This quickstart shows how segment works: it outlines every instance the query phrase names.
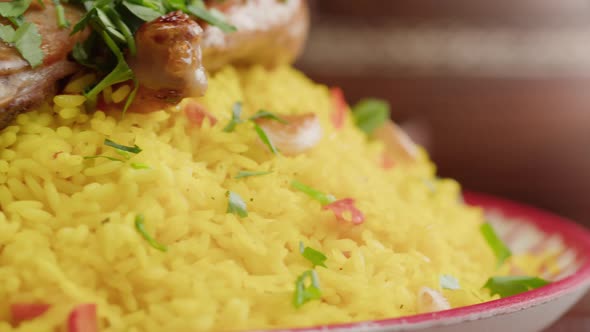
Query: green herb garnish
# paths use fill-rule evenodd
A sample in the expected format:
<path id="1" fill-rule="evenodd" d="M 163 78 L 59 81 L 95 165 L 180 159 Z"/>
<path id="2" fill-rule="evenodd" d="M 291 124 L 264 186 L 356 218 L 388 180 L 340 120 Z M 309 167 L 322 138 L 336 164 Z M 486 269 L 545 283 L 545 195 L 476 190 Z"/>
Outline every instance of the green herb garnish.
<path id="1" fill-rule="evenodd" d="M 84 156 L 83 159 L 95 159 L 102 158 L 107 159 L 113 161 L 121 162 L 125 162 L 126 161 L 118 158 L 117 158 L 101 155 L 96 155 L 94 156 Z"/>
<path id="2" fill-rule="evenodd" d="M 483 287 L 489 289 L 492 295 L 498 295 L 502 298 L 518 294 L 547 285 L 551 282 L 537 277 L 517 276 L 499 276 L 490 278 Z"/>
<path id="3" fill-rule="evenodd" d="M 164 14 L 164 10 L 157 2 L 145 1 L 139 1 L 139 3 L 134 3 L 138 0 L 123 0 L 122 5 L 138 18 L 142 20 L 147 22 L 152 21 L 156 19 Z"/>
<path id="4" fill-rule="evenodd" d="M 12 45 L 30 65 L 33 69 L 42 63 L 44 55 L 41 49 L 41 37 L 35 25 L 29 22 L 24 22 L 15 30 L 12 26 L 6 25 L 0 25 L 0 39 L 6 43 Z"/>
<path id="5" fill-rule="evenodd" d="M 136 163 L 134 162 L 129 165 L 134 169 L 138 170 L 145 169 L 149 169 L 151 168 L 147 165 L 142 163 Z"/>
<path id="6" fill-rule="evenodd" d="M 360 100 L 356 105 L 352 107 L 352 114 L 357 127 L 368 135 L 372 135 L 373 131 L 385 123 L 389 119 L 390 111 L 390 106 L 386 101 L 373 98 Z"/>
<path id="7" fill-rule="evenodd" d="M 188 14 L 195 16 L 212 25 L 217 27 L 224 32 L 234 32 L 238 29 L 236 27 L 225 22 L 225 19 L 221 13 L 217 11 L 208 10 L 202 0 L 190 0 L 186 1 L 186 5 L 180 5 L 175 9 L 182 10 Z M 168 2 L 175 5 L 185 1 L 173 0 L 168 0 Z"/>
<path id="8" fill-rule="evenodd" d="M 332 195 L 324 193 L 306 185 L 294 179 L 291 183 L 292 187 L 304 193 L 313 199 L 318 201 L 323 205 L 327 205 L 336 201 L 336 198 Z"/>
<path id="9" fill-rule="evenodd" d="M 105 145 L 112 147 L 118 150 L 136 154 L 140 153 L 143 150 L 136 145 L 132 147 L 119 144 L 109 139 L 105 139 L 104 142 Z"/>
<path id="10" fill-rule="evenodd" d="M 246 203 L 243 200 L 237 193 L 229 191 L 228 194 L 228 204 L 227 213 L 232 213 L 237 215 L 241 218 L 247 217 L 248 215 Z"/>
<path id="11" fill-rule="evenodd" d="M 313 267 L 317 266 L 321 266 L 326 268 L 325 261 L 327 260 L 327 256 L 326 256 L 322 253 L 310 247 L 308 247 L 304 246 L 303 242 L 300 242 L 300 246 L 299 248 L 300 252 L 304 258 L 305 258 L 313 264 Z"/>
<path id="12" fill-rule="evenodd" d="M 278 151 L 266 133 L 263 128 L 261 128 L 258 124 L 254 123 L 254 128 L 257 134 L 261 140 L 269 149 L 273 154 L 277 155 Z"/>
<path id="13" fill-rule="evenodd" d="M 138 214 L 135 218 L 135 228 L 150 245 L 151 246 L 156 249 L 165 252 L 167 251 L 167 246 L 163 245 L 158 242 L 149 234 L 145 228 L 144 221 L 144 217 L 142 214 Z"/>
<path id="14" fill-rule="evenodd" d="M 107 156 L 101 155 L 89 156 L 85 156 L 84 159 L 93 159 L 102 158 L 107 159 L 112 161 L 125 162 L 131 158 L 129 153 L 138 154 L 143 150 L 136 145 L 132 147 L 119 144 L 109 139 L 104 139 L 104 145 L 114 148 L 116 153 L 122 156 L 124 159 Z M 149 166 L 139 163 L 131 163 L 131 167 L 135 169 L 149 169 Z"/>
<path id="15" fill-rule="evenodd" d="M 456 290 L 460 289 L 460 285 L 458 280 L 452 276 L 450 275 L 441 275 L 439 279 L 439 282 L 442 289 L 452 290 Z"/>
<path id="16" fill-rule="evenodd" d="M 223 129 L 224 132 L 233 132 L 238 124 L 242 123 L 243 121 L 241 120 L 242 104 L 241 102 L 235 102 L 232 108 L 232 117 L 230 121 Z"/>
<path id="17" fill-rule="evenodd" d="M 295 291 L 293 299 L 293 304 L 295 308 L 299 308 L 309 301 L 321 299 L 321 291 L 319 283 L 319 279 L 315 270 L 307 270 L 296 279 L 295 286 Z M 309 285 L 305 285 L 307 280 L 309 280 Z"/>
<path id="18" fill-rule="evenodd" d="M 275 114 L 264 110 L 259 110 L 258 112 L 249 118 L 249 120 L 253 121 L 257 119 L 270 119 L 284 124 L 288 124 L 288 122 Z"/>
<path id="19" fill-rule="evenodd" d="M 272 171 L 239 171 L 234 177 L 234 179 L 246 178 L 247 177 L 257 176 L 266 175 L 272 173 Z"/>
<path id="20" fill-rule="evenodd" d="M 510 250 L 503 242 L 499 237 L 490 223 L 486 222 L 480 226 L 480 230 L 483 236 L 495 255 L 497 260 L 497 266 L 500 267 L 512 254 Z"/>
<path id="21" fill-rule="evenodd" d="M 32 1 L 30 0 L 13 0 L 9 2 L 0 2 L 0 16 L 7 18 L 18 17 L 22 15 L 29 7 Z"/>
<path id="22" fill-rule="evenodd" d="M 60 1 L 61 0 L 52 0 L 53 3 L 55 7 L 56 12 L 56 16 L 58 23 L 59 28 L 64 28 L 69 27 L 70 23 L 66 20 L 64 8 Z"/>

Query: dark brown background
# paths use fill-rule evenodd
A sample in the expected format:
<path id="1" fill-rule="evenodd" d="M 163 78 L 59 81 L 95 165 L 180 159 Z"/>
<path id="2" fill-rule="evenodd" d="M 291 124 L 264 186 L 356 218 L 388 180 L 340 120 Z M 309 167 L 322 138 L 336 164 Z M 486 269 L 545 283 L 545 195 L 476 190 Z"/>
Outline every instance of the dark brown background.
<path id="1" fill-rule="evenodd" d="M 590 52 L 590 1 L 574 0 L 507 0 L 485 1 L 459 0 L 319 0 L 310 2 L 314 8 L 312 31 L 307 50 L 297 65 L 315 80 L 343 87 L 349 102 L 353 103 L 366 95 L 388 99 L 393 107 L 392 118 L 401 123 L 418 142 L 426 146 L 439 169 L 440 175 L 458 179 L 466 188 L 491 193 L 529 203 L 571 218 L 590 227 L 590 205 L 588 199 L 590 188 Z M 589 297 L 548 331 L 590 331 L 590 297 Z"/>
<path id="2" fill-rule="evenodd" d="M 436 0 L 322 0 L 312 1 L 315 11 L 313 27 L 307 50 L 298 65 L 313 78 L 322 82 L 343 87 L 350 103 L 366 95 L 389 99 L 393 108 L 392 118 L 408 126 L 411 134 L 428 148 L 442 175 L 459 179 L 466 188 L 487 192 L 534 204 L 590 225 L 590 205 L 587 200 L 590 183 L 590 92 L 590 2 L 578 0 L 508 0 L 490 1 L 446 0 L 443 4 Z"/>

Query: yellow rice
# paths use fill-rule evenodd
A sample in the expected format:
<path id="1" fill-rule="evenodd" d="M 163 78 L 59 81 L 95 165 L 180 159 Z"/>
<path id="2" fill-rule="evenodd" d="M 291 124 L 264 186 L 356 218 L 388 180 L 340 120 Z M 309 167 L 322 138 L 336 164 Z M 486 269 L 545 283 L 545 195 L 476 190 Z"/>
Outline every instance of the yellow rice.
<path id="1" fill-rule="evenodd" d="M 483 218 L 480 211 L 462 205 L 457 182 L 435 178 L 435 169 L 422 150 L 416 164 L 384 170 L 378 165 L 383 148 L 378 142 L 369 142 L 348 117 L 343 129 L 336 131 L 330 121 L 332 106 L 327 87 L 315 84 L 293 69 L 286 67 L 270 72 L 258 67 L 240 71 L 228 67 L 212 77 L 207 95 L 199 101 L 219 120 L 214 127 L 206 120 L 202 128 L 190 127 L 181 107 L 146 114 L 106 115 L 101 111 L 86 113 L 79 96 L 63 95 L 29 113 L 19 115 L 15 122 L 0 133 L 0 331 L 11 331 L 9 304 L 43 302 L 53 305 L 49 311 L 37 319 L 21 324 L 18 331 L 50 331 L 64 323 L 71 308 L 80 303 L 97 303 L 101 331 L 193 331 L 253 329 L 302 326 L 379 319 L 415 314 L 418 289 L 425 286 L 441 291 L 454 308 L 492 299 L 481 287 L 495 271 L 495 257 L 478 231 Z M 235 101 L 244 101 L 244 118 L 263 108 L 279 114 L 318 113 L 324 134 L 316 148 L 295 157 L 274 156 L 259 141 L 250 123 L 240 124 L 232 134 L 221 131 L 231 117 L 231 108 Z M 295 279 L 311 265 L 299 254 L 299 241 L 328 255 L 327 268 L 316 268 L 322 287 L 322 301 L 311 301 L 296 310 L 292 303 Z M 295 179 L 340 198 L 353 197 L 367 218 L 364 224 L 356 226 L 336 221 L 332 212 L 323 210 L 320 204 L 289 186 Z M 125 145 L 136 144 L 144 150 L 125 163 L 103 159 L 84 160 L 84 156 L 103 155 L 121 157 L 103 144 L 105 137 Z M 169 248 L 165 253 L 150 247 L 133 226 L 136 214 L 143 213 L 148 233 Z M 247 204 L 249 215 L 245 219 L 228 213 L 226 191 L 238 193 Z M 453 275 L 461 284 L 461 290 L 442 290 L 438 282 L 441 274 Z M 241 170 L 272 170 L 268 175 L 239 179 L 233 177 Z M 113 101 L 129 91 L 108 90 Z M 146 164 L 150 169 L 133 169 L 131 162 Z M 80 91 L 75 82 L 68 85 L 69 91 Z"/>

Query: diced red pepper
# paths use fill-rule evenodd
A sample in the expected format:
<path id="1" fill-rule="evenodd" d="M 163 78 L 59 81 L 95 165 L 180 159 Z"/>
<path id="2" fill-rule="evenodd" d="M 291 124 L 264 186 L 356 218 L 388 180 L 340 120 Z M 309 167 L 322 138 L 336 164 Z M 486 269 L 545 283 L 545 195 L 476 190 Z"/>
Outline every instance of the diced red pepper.
<path id="1" fill-rule="evenodd" d="M 207 118 L 211 124 L 211 125 L 215 125 L 217 123 L 217 119 L 206 110 L 205 107 L 198 103 L 194 102 L 190 102 L 185 105 L 184 110 L 185 114 L 190 122 L 194 125 L 198 126 L 202 126 L 204 119 Z"/>
<path id="2" fill-rule="evenodd" d="M 98 332 L 98 325 L 96 309 L 96 304 L 80 304 L 73 309 L 70 313 L 68 320 L 68 332 Z"/>
<path id="3" fill-rule="evenodd" d="M 381 167 L 387 170 L 388 169 L 392 169 L 395 164 L 394 160 L 393 159 L 389 154 L 385 153 L 383 153 L 381 161 Z"/>
<path id="4" fill-rule="evenodd" d="M 331 203 L 324 206 L 323 207 L 324 210 L 331 210 L 339 220 L 351 222 L 356 225 L 364 223 L 365 218 L 362 212 L 356 208 L 354 203 L 354 199 L 350 198 L 345 198 Z M 349 212 L 351 214 L 349 216 L 345 215 L 345 212 Z"/>
<path id="5" fill-rule="evenodd" d="M 334 109 L 331 115 L 331 119 L 333 124 L 336 129 L 340 129 L 344 124 L 346 113 L 348 109 L 348 106 L 345 99 L 341 88 L 337 87 L 330 88 L 332 102 Z"/>
<path id="6" fill-rule="evenodd" d="M 17 303 L 11 305 L 10 309 L 13 323 L 18 324 L 24 321 L 28 321 L 40 316 L 46 312 L 50 307 L 50 305 L 42 303 Z"/>

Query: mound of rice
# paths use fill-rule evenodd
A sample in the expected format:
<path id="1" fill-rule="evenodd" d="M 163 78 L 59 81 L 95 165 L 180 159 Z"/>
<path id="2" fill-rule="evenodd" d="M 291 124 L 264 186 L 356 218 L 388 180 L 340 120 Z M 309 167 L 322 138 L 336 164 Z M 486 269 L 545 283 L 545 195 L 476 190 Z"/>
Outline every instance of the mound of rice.
<path id="1" fill-rule="evenodd" d="M 478 230 L 483 218 L 479 210 L 466 207 L 461 203 L 459 186 L 453 181 L 436 179 L 433 166 L 422 150 L 416 164 L 385 169 L 378 164 L 384 146 L 367 140 L 348 116 L 344 128 L 336 130 L 329 119 L 333 109 L 327 87 L 315 84 L 295 70 L 287 67 L 270 72 L 258 67 L 240 71 L 228 67 L 211 78 L 208 95 L 199 100 L 218 120 L 214 126 L 206 120 L 200 128 L 189 123 L 181 107 L 145 114 L 85 113 L 82 96 L 59 96 L 35 111 L 18 116 L 14 124 L 0 133 L 0 331 L 11 330 L 9 308 L 11 303 L 49 303 L 52 308 L 40 317 L 19 325 L 19 331 L 52 331 L 63 324 L 70 309 L 80 303 L 97 303 L 101 331 L 193 331 L 254 329 L 302 326 L 389 318 L 416 313 L 417 292 L 424 286 L 441 291 L 454 308 L 491 299 L 481 287 L 494 271 L 496 259 Z M 271 154 L 258 138 L 251 123 L 239 124 L 231 134 L 221 130 L 231 120 L 231 107 L 237 101 L 243 101 L 244 118 L 263 108 L 278 114 L 318 113 L 324 134 L 318 145 L 307 153 L 291 157 Z M 299 252 L 300 242 L 327 255 L 326 267 L 315 267 L 321 284 L 322 298 L 296 309 L 292 302 L 296 278 L 312 266 Z M 352 197 L 367 218 L 361 226 L 337 221 L 333 213 L 290 185 L 294 179 L 337 197 Z M 124 145 L 138 145 L 143 151 L 124 162 L 104 158 L 84 159 L 96 155 L 122 158 L 103 143 L 105 137 Z M 165 252 L 154 249 L 137 231 L 133 222 L 138 214 L 144 215 L 147 232 L 169 249 Z M 239 194 L 247 205 L 248 217 L 227 213 L 229 191 Z M 438 280 L 442 274 L 455 276 L 462 288 L 458 290 L 442 290 Z M 233 176 L 244 170 L 273 172 L 267 175 L 237 179 Z"/>

